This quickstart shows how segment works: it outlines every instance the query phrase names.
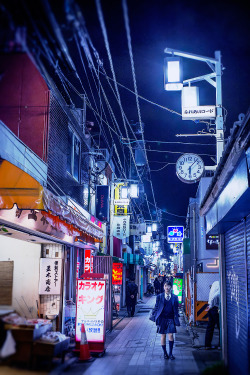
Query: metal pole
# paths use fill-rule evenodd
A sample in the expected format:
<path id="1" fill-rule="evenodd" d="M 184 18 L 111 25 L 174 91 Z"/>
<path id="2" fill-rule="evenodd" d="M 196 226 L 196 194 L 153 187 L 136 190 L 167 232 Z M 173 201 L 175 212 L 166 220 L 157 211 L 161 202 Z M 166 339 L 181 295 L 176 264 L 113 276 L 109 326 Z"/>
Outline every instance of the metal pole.
<path id="1" fill-rule="evenodd" d="M 196 323 L 196 304 L 197 286 L 197 282 L 196 278 L 197 278 L 196 274 L 197 264 L 197 260 L 196 245 L 197 247 L 196 240 L 196 202 L 195 204 L 195 209 L 194 207 L 192 212 L 193 218 L 193 241 L 194 245 L 193 249 L 194 251 L 193 256 L 194 254 L 193 265 L 193 288 L 193 302 L 194 304 L 193 309 L 194 313 L 193 320 L 195 325 Z"/>
<path id="2" fill-rule="evenodd" d="M 219 162 L 223 152 L 224 146 L 224 134 L 223 123 L 222 102 L 222 88 L 221 77 L 222 73 L 221 56 L 221 52 L 219 51 L 215 51 L 215 56 L 216 62 L 215 62 L 216 84 L 216 132 L 217 154 L 217 166 Z"/>
<path id="3" fill-rule="evenodd" d="M 111 193 L 110 199 L 111 197 L 110 212 L 110 256 L 113 256 L 113 227 L 114 209 L 114 184 L 115 183 L 111 182 Z"/>

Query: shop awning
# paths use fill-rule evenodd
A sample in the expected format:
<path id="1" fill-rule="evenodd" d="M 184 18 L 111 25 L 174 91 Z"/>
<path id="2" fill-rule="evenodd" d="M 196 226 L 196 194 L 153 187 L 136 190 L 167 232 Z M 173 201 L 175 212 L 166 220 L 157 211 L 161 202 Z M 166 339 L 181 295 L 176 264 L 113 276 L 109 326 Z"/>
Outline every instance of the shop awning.
<path id="1" fill-rule="evenodd" d="M 12 209 L 16 205 L 21 210 L 42 210 L 44 215 L 49 222 L 58 229 L 66 233 L 70 233 L 71 235 L 80 236 L 84 233 L 93 237 L 99 242 L 103 236 L 103 232 L 102 229 L 67 205 L 61 198 L 56 196 L 40 184 L 31 176 L 13 164 L 6 160 L 0 159 L 0 209 Z"/>
<path id="2" fill-rule="evenodd" d="M 11 163 L 6 160 L 0 159 L 0 209 L 12 209 L 15 203 L 19 209 L 44 209 L 43 200 L 42 202 L 43 192 L 43 187 L 35 179 L 25 172 Z"/>

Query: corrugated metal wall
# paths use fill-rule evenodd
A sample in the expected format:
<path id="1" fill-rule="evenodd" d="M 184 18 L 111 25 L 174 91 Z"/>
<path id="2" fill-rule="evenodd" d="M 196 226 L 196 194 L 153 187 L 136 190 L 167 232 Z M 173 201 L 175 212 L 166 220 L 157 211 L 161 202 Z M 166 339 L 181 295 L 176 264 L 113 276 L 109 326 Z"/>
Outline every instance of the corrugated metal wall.
<path id="1" fill-rule="evenodd" d="M 101 273 L 108 274 L 107 287 L 107 294 L 106 321 L 106 330 L 111 330 L 112 328 L 112 316 L 113 312 L 112 299 L 112 270 L 113 260 L 111 256 L 94 256 L 93 259 L 93 272 L 96 273 Z"/>
<path id="2" fill-rule="evenodd" d="M 228 363 L 230 374 L 244 375 L 248 373 L 248 335 L 247 288 L 245 246 L 245 223 L 242 222 L 225 233 L 225 248 L 226 274 L 227 322 L 227 328 L 228 336 L 227 340 L 228 344 Z"/>
<path id="3" fill-rule="evenodd" d="M 248 282 L 247 280 L 248 292 L 248 354 L 248 363 L 249 373 L 250 371 L 250 216 L 249 216 L 246 221 L 246 235 L 247 253 L 247 276 Z"/>

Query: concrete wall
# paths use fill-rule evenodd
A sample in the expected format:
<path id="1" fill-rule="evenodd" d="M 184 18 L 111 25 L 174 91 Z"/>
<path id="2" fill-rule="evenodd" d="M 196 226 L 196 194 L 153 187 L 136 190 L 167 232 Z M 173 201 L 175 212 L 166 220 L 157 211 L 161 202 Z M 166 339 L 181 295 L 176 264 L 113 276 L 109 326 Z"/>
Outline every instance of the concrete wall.
<path id="1" fill-rule="evenodd" d="M 13 284 L 12 307 L 22 316 L 29 318 L 37 318 L 37 308 L 36 303 L 39 299 L 38 291 L 39 279 L 39 264 L 41 253 L 41 245 L 27 242 L 1 235 L 0 238 L 0 261 L 14 261 Z"/>

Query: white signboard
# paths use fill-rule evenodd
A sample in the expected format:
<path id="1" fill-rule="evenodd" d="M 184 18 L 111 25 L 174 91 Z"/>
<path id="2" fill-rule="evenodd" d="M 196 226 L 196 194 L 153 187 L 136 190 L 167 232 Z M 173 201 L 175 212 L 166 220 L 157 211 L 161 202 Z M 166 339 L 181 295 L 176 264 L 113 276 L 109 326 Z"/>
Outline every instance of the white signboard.
<path id="1" fill-rule="evenodd" d="M 146 255 L 151 255 L 152 251 L 152 243 L 148 242 L 149 243 L 143 243 L 143 246 L 142 246 L 144 250 Z"/>
<path id="2" fill-rule="evenodd" d="M 130 235 L 145 235 L 146 233 L 146 223 L 139 223 L 135 224 L 130 224 Z"/>
<path id="3" fill-rule="evenodd" d="M 76 313 L 76 341 L 81 341 L 81 326 L 83 322 L 86 332 L 87 340 L 91 342 L 104 342 L 105 324 L 104 318 L 105 312 L 105 296 L 106 280 L 94 280 L 79 279 L 77 282 L 77 300 L 76 304 L 77 308 Z"/>
<path id="4" fill-rule="evenodd" d="M 120 239 L 121 239 L 125 238 L 129 236 L 129 232 L 130 226 L 129 227 L 130 221 L 130 216 L 114 216 L 112 222 L 112 235 Z"/>
<path id="5" fill-rule="evenodd" d="M 129 205 L 130 201 L 129 199 L 125 198 L 123 199 L 115 199 L 114 201 L 114 205 L 123 206 L 125 206 Z"/>
<path id="6" fill-rule="evenodd" d="M 40 271 L 39 290 L 39 294 L 42 295 L 59 295 L 61 290 L 61 271 L 62 261 L 61 259 L 49 258 L 41 258 L 40 261 Z"/>
<path id="7" fill-rule="evenodd" d="M 214 119 L 216 116 L 216 107 L 214 106 L 197 106 L 195 107 L 182 107 L 182 119 L 185 120 L 208 119 Z"/>
<path id="8" fill-rule="evenodd" d="M 141 237 L 141 241 L 144 243 L 150 243 L 151 241 L 152 233 L 147 233 L 146 235 L 142 235 Z"/>

